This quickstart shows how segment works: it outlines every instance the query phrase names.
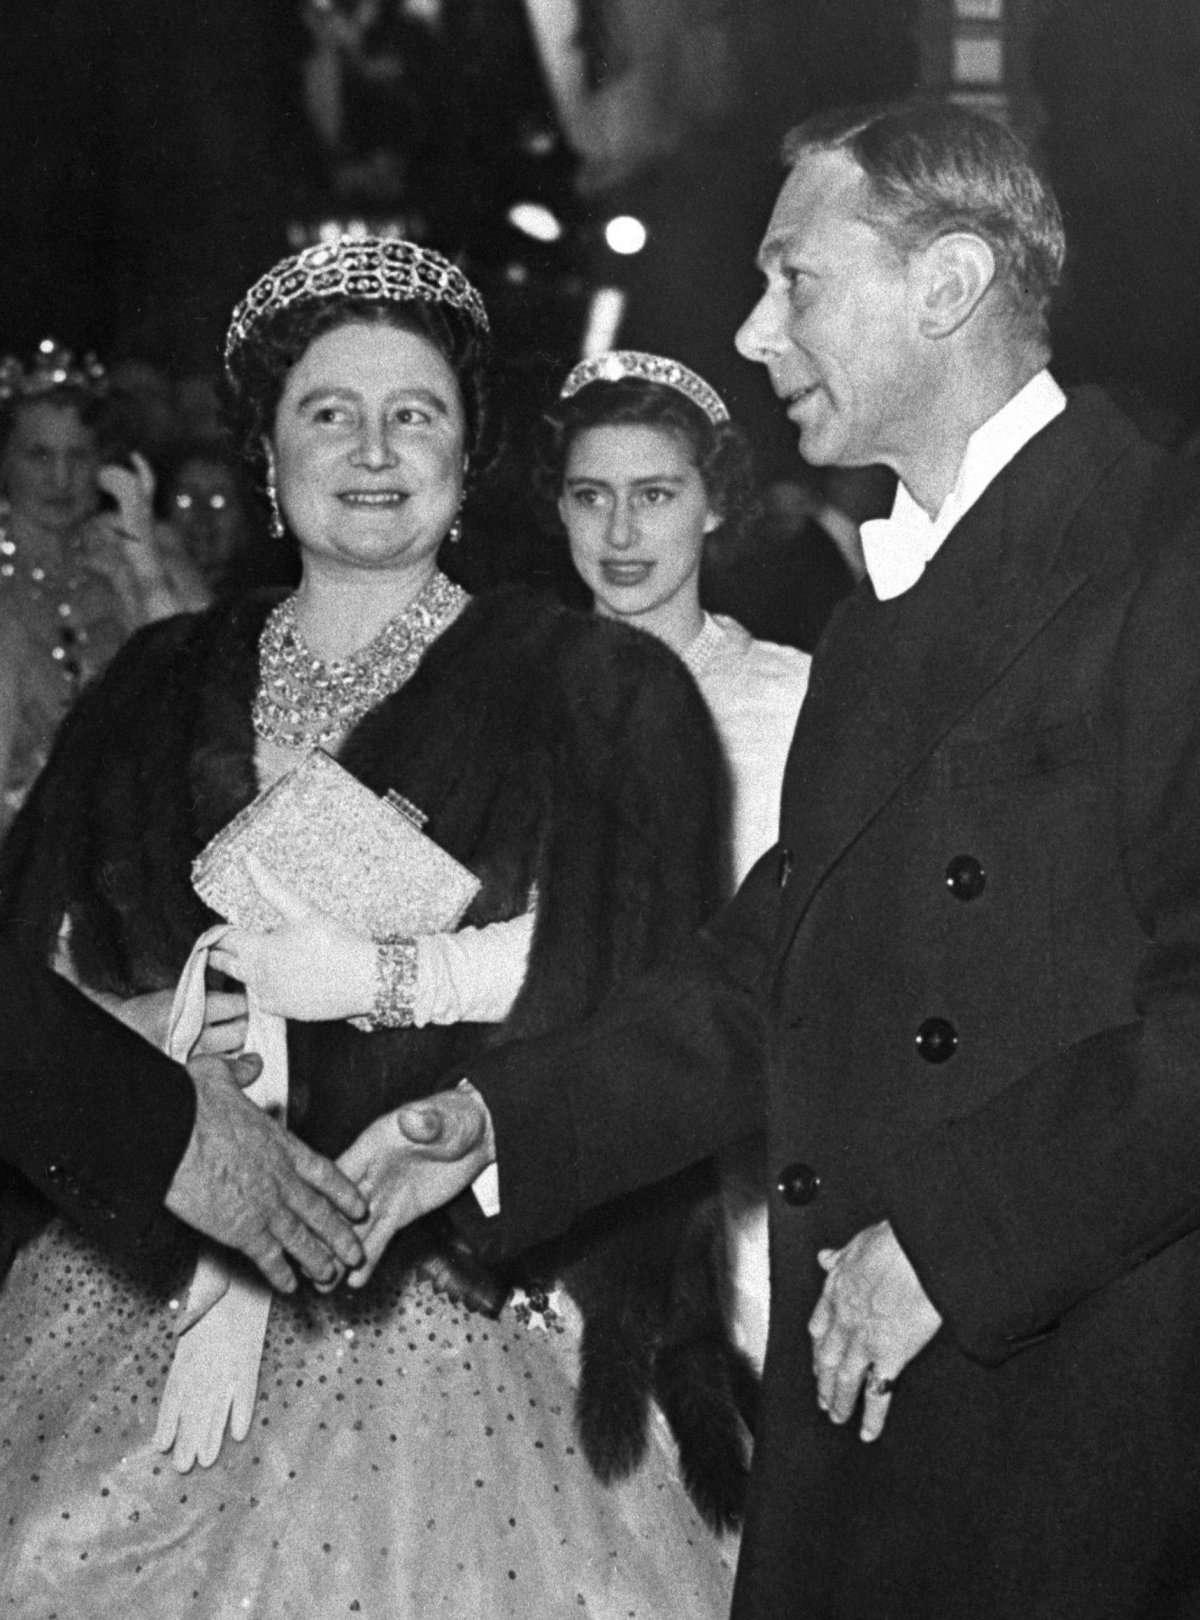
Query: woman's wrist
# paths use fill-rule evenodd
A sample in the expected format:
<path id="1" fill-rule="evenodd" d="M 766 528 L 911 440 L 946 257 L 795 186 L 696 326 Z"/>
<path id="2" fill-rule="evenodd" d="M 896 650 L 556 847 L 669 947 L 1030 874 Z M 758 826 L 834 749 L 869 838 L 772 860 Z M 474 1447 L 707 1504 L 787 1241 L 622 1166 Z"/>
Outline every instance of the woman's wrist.
<path id="1" fill-rule="evenodd" d="M 266 983 L 257 986 L 261 1006 L 286 1017 L 309 1021 L 347 1019 L 360 1028 L 374 1027 L 369 1021 L 377 1001 L 377 944 L 369 935 L 340 930 L 322 937 L 294 941 L 284 959 L 276 964 L 271 976 L 275 987 L 274 996 Z"/>
<path id="2" fill-rule="evenodd" d="M 367 1030 L 409 1027 L 413 1024 L 417 984 L 418 950 L 417 940 L 409 935 L 376 941 L 374 967 L 374 1000 L 370 1014 L 350 1020 L 358 1027 Z"/>

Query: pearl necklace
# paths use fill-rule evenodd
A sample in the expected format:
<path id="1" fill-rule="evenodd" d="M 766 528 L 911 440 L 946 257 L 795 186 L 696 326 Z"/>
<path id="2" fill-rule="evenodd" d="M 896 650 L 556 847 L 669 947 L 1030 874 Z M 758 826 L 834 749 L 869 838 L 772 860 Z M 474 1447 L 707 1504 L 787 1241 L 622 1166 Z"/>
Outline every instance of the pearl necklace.
<path id="1" fill-rule="evenodd" d="M 680 657 L 694 677 L 698 677 L 716 655 L 726 640 L 725 633 L 713 615 L 705 612 L 701 629 L 682 651 Z"/>
<path id="2" fill-rule="evenodd" d="M 426 650 L 470 600 L 467 593 L 438 572 L 403 612 L 390 620 L 368 644 L 346 660 L 327 663 L 313 655 L 303 643 L 296 628 L 295 595 L 285 599 L 269 614 L 259 640 L 259 686 L 253 712 L 254 731 L 262 740 L 291 748 L 327 747 L 340 741 L 371 708 L 409 679 Z"/>

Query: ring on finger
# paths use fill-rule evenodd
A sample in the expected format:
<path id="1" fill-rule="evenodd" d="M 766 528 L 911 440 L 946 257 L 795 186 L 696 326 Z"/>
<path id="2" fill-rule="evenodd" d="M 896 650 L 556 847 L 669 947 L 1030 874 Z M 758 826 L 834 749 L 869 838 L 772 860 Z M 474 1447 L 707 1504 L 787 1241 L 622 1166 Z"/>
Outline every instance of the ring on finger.
<path id="1" fill-rule="evenodd" d="M 865 1390 L 869 1395 L 882 1396 L 890 1394 L 894 1387 L 895 1380 L 880 1375 L 874 1363 L 867 1367 L 864 1383 Z"/>

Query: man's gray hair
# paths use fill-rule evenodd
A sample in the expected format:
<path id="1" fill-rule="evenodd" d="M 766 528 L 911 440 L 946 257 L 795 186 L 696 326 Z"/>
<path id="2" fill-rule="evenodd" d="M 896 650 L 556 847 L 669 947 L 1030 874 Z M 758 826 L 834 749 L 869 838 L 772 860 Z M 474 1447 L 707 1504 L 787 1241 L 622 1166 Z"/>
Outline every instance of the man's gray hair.
<path id="1" fill-rule="evenodd" d="M 1020 139 L 999 120 L 951 102 L 916 99 L 819 113 L 794 128 L 785 139 L 782 156 L 790 166 L 811 151 L 845 151 L 861 169 L 865 181 L 862 217 L 905 257 L 941 236 L 960 231 L 972 233 L 988 243 L 997 262 L 997 286 L 1016 331 L 1044 340 L 1049 303 L 1060 278 L 1065 255 L 1065 238 L 1058 203 Z"/>

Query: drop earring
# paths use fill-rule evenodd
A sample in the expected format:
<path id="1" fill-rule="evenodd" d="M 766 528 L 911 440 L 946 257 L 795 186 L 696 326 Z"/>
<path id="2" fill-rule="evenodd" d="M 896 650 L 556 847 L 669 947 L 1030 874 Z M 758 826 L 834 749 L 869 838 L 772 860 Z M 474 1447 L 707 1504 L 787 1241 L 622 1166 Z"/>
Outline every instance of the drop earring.
<path id="1" fill-rule="evenodd" d="M 286 532 L 278 500 L 274 470 L 270 469 L 267 474 L 266 485 L 266 492 L 271 511 L 269 526 L 269 531 L 273 539 L 282 541 Z"/>
<path id="2" fill-rule="evenodd" d="M 446 539 L 451 544 L 457 544 L 462 538 L 462 505 L 464 496 L 460 494 L 460 504 L 453 521 L 447 533 Z M 464 457 L 463 466 L 463 483 L 466 484 L 469 476 L 469 461 Z"/>

